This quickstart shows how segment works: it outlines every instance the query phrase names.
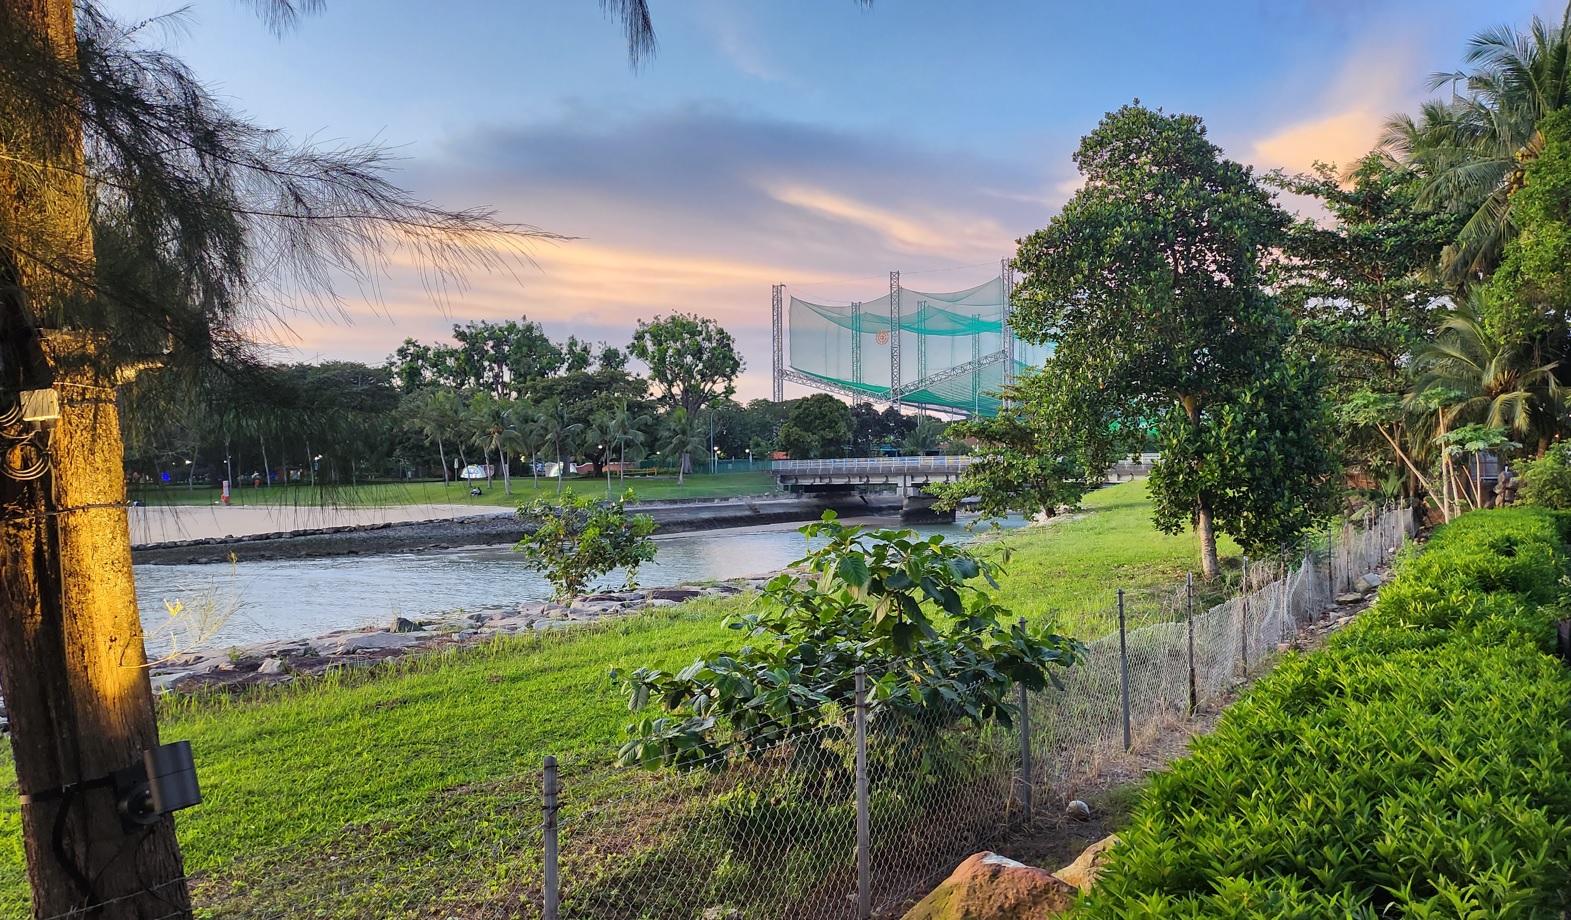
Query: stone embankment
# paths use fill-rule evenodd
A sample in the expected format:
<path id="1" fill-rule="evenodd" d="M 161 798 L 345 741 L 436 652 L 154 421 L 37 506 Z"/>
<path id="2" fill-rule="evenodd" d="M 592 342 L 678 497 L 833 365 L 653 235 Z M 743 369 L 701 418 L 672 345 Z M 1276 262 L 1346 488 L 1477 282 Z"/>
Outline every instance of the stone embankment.
<path id="1" fill-rule="evenodd" d="M 505 511 L 449 519 L 406 522 L 388 522 L 177 541 L 133 546 L 134 564 L 192 564 L 430 551 L 459 547 L 517 543 L 531 531 L 527 524 Z M 837 497 L 827 502 L 809 497 L 668 500 L 629 504 L 628 511 L 650 515 L 656 520 L 658 534 L 677 533 L 818 519 L 826 508 L 846 516 L 888 513 L 898 510 L 899 500 L 876 495 L 865 497 Z"/>
<path id="2" fill-rule="evenodd" d="M 761 590 L 770 575 L 713 584 L 602 593 L 581 597 L 571 606 L 547 603 L 454 612 L 416 621 L 397 617 L 384 629 L 345 630 L 307 639 L 281 640 L 225 650 L 210 650 L 160 661 L 153 667 L 152 680 L 155 691 L 195 692 L 206 689 L 224 690 L 285 683 L 338 669 L 363 667 L 417 653 L 468 646 L 510 636 L 534 634 L 603 621 L 648 610 L 673 607 L 696 598 L 733 596 Z"/>

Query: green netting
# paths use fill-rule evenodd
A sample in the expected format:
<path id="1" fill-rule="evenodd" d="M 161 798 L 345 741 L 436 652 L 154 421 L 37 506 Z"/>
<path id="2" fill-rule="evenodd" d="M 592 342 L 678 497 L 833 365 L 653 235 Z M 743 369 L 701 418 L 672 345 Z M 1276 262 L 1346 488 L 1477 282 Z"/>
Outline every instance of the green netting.
<path id="1" fill-rule="evenodd" d="M 900 287 L 898 317 L 891 316 L 891 295 L 860 303 L 829 305 L 790 297 L 788 319 L 789 367 L 816 379 L 882 399 L 890 398 L 892 376 L 892 349 L 896 340 L 900 347 L 900 378 L 903 388 L 919 387 L 901 397 L 903 402 L 984 415 L 996 415 L 999 401 L 988 394 L 1002 386 L 1003 362 L 923 387 L 922 382 L 972 361 L 1003 351 L 1004 286 L 1001 278 L 953 293 L 922 292 Z M 1015 355 L 1018 371 L 1040 365 L 1048 350 L 1016 341 Z"/>

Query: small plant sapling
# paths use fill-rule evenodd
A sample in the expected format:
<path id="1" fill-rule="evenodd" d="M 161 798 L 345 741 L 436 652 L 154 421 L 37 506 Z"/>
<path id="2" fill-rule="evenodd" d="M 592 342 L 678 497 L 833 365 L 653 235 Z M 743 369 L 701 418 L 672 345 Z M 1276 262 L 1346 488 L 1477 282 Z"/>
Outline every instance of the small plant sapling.
<path id="1" fill-rule="evenodd" d="M 854 704 L 856 668 L 866 669 L 872 716 L 890 710 L 934 731 L 963 722 L 978 724 L 995 717 L 1007 723 L 1015 710 L 1009 691 L 1018 683 L 1036 691 L 1058 681 L 1051 669 L 1071 665 L 1084 651 L 1077 641 L 1019 624 L 976 581 L 996 587 L 994 564 L 936 536 L 923 538 L 908 530 L 875 530 L 843 525 L 828 511 L 822 520 L 802 528 L 804 535 L 823 544 L 795 563 L 806 573 L 786 572 L 768 583 L 762 603 L 727 624 L 748 638 L 741 650 L 703 657 L 676 674 L 640 667 L 622 682 L 634 713 L 654 702 L 664 714 L 644 717 L 627 728 L 631 739 L 621 750 L 621 761 L 651 769 L 714 764 L 733 754 L 751 755 L 830 723 Z"/>
<path id="2" fill-rule="evenodd" d="M 521 504 L 516 515 L 536 528 L 513 548 L 524 554 L 529 565 L 542 573 L 553 586 L 555 599 L 570 602 L 580 596 L 592 581 L 618 568 L 624 568 L 628 587 L 635 585 L 638 566 L 653 559 L 657 548 L 650 537 L 656 524 L 648 515 L 626 513 L 625 503 L 634 497 L 630 489 L 615 501 L 604 501 L 567 490 L 553 500 L 537 499 Z"/>

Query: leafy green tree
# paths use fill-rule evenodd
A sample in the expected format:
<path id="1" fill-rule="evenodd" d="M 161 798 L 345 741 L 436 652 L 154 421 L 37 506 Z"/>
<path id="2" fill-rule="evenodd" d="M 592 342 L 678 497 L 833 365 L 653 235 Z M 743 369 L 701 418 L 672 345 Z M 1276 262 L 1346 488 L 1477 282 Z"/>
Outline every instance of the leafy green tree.
<path id="1" fill-rule="evenodd" d="M 516 515 L 534 529 L 515 546 L 531 567 L 541 572 L 553 586 L 556 598 L 570 603 L 578 598 L 593 581 L 619 568 L 625 569 L 627 589 L 635 588 L 637 568 L 655 557 L 656 545 L 650 537 L 656 525 L 649 515 L 628 515 L 624 504 L 633 497 L 631 491 L 614 501 L 602 501 L 567 490 L 553 500 L 537 498 L 520 506 Z"/>
<path id="2" fill-rule="evenodd" d="M 1006 397 L 997 417 L 966 419 L 949 426 L 952 437 L 978 439 L 977 447 L 962 477 L 954 482 L 931 484 L 927 490 L 938 498 L 937 507 L 951 510 L 970 497 L 978 501 L 978 510 L 986 517 L 1002 517 L 1015 510 L 1029 516 L 1056 514 L 1062 508 L 1076 506 L 1117 459 L 1138 450 L 1144 432 L 1130 428 L 1119 431 L 1117 418 L 1100 407 L 1092 394 L 1075 394 L 1055 385 L 1046 374 L 1030 372 L 1004 391 Z"/>
<path id="3" fill-rule="evenodd" d="M 625 468 L 629 452 L 631 452 L 635 463 L 642 459 L 646 452 L 646 447 L 656 422 L 653 416 L 639 413 L 625 400 L 612 417 L 608 433 L 618 453 L 618 482 L 625 482 Z"/>
<path id="4" fill-rule="evenodd" d="M 1521 475 L 1522 483 L 1521 500 L 1526 503 L 1561 511 L 1571 511 L 1571 453 L 1563 446 L 1558 446 L 1545 453 L 1543 457 L 1522 463 Z"/>
<path id="5" fill-rule="evenodd" d="M 1071 665 L 1084 651 L 1076 641 L 1011 622 L 1009 614 L 977 581 L 996 587 L 995 564 L 937 536 L 923 539 L 910 530 L 868 530 L 839 523 L 831 511 L 801 530 L 824 544 L 796 563 L 810 574 L 804 581 L 795 572 L 778 575 L 765 589 L 769 602 L 727 622 L 747 638 L 743 649 L 702 657 L 676 675 L 640 667 L 623 681 L 633 713 L 655 702 L 664 714 L 643 717 L 627 728 L 631 740 L 621 749 L 621 762 L 649 768 L 715 766 L 731 756 L 754 756 L 822 726 L 829 712 L 847 710 L 855 699 L 855 669 L 865 668 L 873 710 L 911 717 L 908 727 L 927 726 L 929 743 L 944 728 L 963 721 L 978 725 L 996 716 L 1008 722 L 1013 712 L 1010 691 L 1018 683 L 1038 691 L 1058 681 L 1052 669 Z M 930 751 L 918 738 L 913 749 Z"/>
<path id="6" fill-rule="evenodd" d="M 575 420 L 564 405 L 559 401 L 553 400 L 540 407 L 535 419 L 536 430 L 541 441 L 551 446 L 553 459 L 559 463 L 571 460 L 570 456 L 564 459 L 563 444 L 569 444 L 583 429 L 583 424 Z M 563 491 L 567 472 L 564 466 L 558 476 L 557 491 L 560 495 Z"/>
<path id="7" fill-rule="evenodd" d="M 902 452 L 907 455 L 919 456 L 939 451 L 945 442 L 948 424 L 933 417 L 924 415 L 918 419 L 916 424 L 902 440 L 900 447 Z"/>
<path id="8" fill-rule="evenodd" d="M 854 433 L 854 420 L 849 407 L 834 395 L 821 393 L 796 401 L 778 436 L 780 448 L 787 451 L 793 459 L 839 458 L 845 455 Z"/>
<path id="9" fill-rule="evenodd" d="M 690 418 L 717 400 L 730 398 L 735 392 L 734 381 L 744 368 L 743 360 L 737 351 L 733 337 L 713 320 L 693 314 L 674 314 L 667 318 L 656 317 L 652 322 L 639 321 L 630 349 L 631 354 L 647 365 L 661 403 L 670 408 L 682 408 Z"/>
<path id="10" fill-rule="evenodd" d="M 1220 573 L 1215 536 L 1220 528 L 1246 545 L 1283 540 L 1282 528 L 1258 529 L 1277 511 L 1299 500 L 1318 501 L 1325 491 L 1314 485 L 1332 476 L 1324 450 L 1309 441 L 1323 430 L 1310 424 L 1314 412 L 1284 412 L 1276 418 L 1309 426 L 1269 434 L 1274 443 L 1303 443 L 1312 462 L 1297 468 L 1276 463 L 1274 453 L 1225 449 L 1221 431 L 1253 413 L 1267 383 L 1292 389 L 1304 382 L 1284 367 L 1284 348 L 1292 329 L 1291 317 L 1262 289 L 1261 255 L 1281 242 L 1289 220 L 1247 168 L 1224 158 L 1197 117 L 1152 111 L 1135 103 L 1110 114 L 1083 140 L 1075 157 L 1085 183 L 1047 227 L 1023 240 L 1014 264 L 1023 276 L 1011 322 L 1022 337 L 1056 347 L 1042 373 L 1038 395 L 1052 412 L 1039 420 L 1050 426 L 1092 423 L 1070 431 L 1069 437 L 1104 438 L 1093 426 L 1106 425 L 1127 432 L 1144 430 L 1154 418 L 1166 449 L 1153 478 L 1159 527 L 1172 532 L 1192 523 L 1200 536 L 1202 569 L 1208 578 Z M 1310 503 L 1288 519 L 1297 522 L 1328 510 Z M 1212 466 L 1225 457 L 1262 466 L 1234 469 Z M 1065 413 L 1061 410 L 1089 399 L 1095 413 Z M 1085 470 L 1099 480 L 1106 468 Z"/>

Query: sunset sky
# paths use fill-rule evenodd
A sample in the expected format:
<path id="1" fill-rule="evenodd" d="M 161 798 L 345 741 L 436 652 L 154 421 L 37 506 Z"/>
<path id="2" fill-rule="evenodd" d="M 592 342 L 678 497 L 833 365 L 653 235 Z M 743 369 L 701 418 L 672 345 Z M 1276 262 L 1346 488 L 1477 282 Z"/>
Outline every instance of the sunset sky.
<path id="1" fill-rule="evenodd" d="M 379 363 L 406 337 L 441 340 L 455 321 L 529 317 L 558 339 L 569 335 L 624 346 L 637 319 L 682 310 L 714 317 L 737 336 L 748 361 L 741 397 L 768 395 L 770 285 L 783 282 L 810 300 L 870 300 L 887 292 L 887 271 L 920 272 L 907 285 L 934 291 L 963 288 L 991 277 L 1017 238 L 1045 224 L 1074 189 L 1073 149 L 1104 112 L 1130 101 L 1201 115 L 1228 156 L 1262 168 L 1306 169 L 1316 159 L 1345 164 L 1371 147 L 1387 114 L 1416 107 L 1430 73 L 1460 68 L 1467 38 L 1485 27 L 1560 16 L 1563 3 L 1519 0 L 1261 0 L 1216 3 L 1040 0 L 878 0 L 869 11 L 848 0 L 653 0 L 660 54 L 639 72 L 629 69 L 621 29 L 591 0 L 335 0 L 293 33 L 277 39 L 240 2 L 196 0 L 185 34 L 167 40 L 227 101 L 262 124 L 325 144 L 378 140 L 405 157 L 395 181 L 446 207 L 493 206 L 503 218 L 578 238 L 534 249 L 535 265 L 514 276 L 480 276 L 444 307 L 432 304 L 410 277 L 389 278 L 379 304 L 352 302 L 350 322 L 295 316 L 277 337 L 284 360 L 343 358 Z M 130 19 L 168 11 L 178 4 L 112 0 L 106 6 Z"/>

